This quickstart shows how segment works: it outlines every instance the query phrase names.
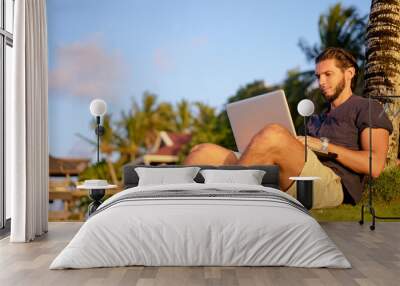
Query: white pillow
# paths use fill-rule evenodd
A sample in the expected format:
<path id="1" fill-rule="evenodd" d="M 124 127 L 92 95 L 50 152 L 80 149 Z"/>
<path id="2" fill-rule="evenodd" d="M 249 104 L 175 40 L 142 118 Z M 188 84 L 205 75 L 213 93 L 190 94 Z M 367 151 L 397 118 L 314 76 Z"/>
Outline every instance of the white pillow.
<path id="1" fill-rule="evenodd" d="M 262 170 L 249 169 L 245 170 L 231 170 L 209 169 L 199 171 L 205 179 L 205 183 L 231 183 L 242 184 L 261 185 L 264 176 L 266 172 Z"/>
<path id="2" fill-rule="evenodd" d="M 194 179 L 200 169 L 199 167 L 165 168 L 156 168 L 137 167 L 135 170 L 139 176 L 138 186 L 153 185 L 174 184 L 191 183 L 195 183 Z"/>

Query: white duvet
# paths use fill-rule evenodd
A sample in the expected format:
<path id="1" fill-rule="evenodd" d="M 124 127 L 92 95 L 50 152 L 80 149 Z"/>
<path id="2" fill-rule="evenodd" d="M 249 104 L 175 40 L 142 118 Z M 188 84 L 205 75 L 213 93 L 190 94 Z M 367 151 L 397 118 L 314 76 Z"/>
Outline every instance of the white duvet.
<path id="1" fill-rule="evenodd" d="M 316 221 L 306 213 L 291 205 L 272 200 L 265 200 L 260 198 L 210 197 L 155 198 L 123 201 L 113 204 L 119 198 L 133 192 L 176 190 L 202 190 L 206 189 L 227 190 L 262 190 L 297 202 L 295 199 L 276 189 L 252 185 L 210 184 L 200 184 L 194 183 L 157 186 L 144 186 L 128 189 L 115 195 L 102 204 L 99 209 L 105 208 L 86 222 L 72 240 L 50 265 L 50 269 L 106 267 L 136 265 L 155 266 L 278 266 L 351 268 L 350 264 Z"/>

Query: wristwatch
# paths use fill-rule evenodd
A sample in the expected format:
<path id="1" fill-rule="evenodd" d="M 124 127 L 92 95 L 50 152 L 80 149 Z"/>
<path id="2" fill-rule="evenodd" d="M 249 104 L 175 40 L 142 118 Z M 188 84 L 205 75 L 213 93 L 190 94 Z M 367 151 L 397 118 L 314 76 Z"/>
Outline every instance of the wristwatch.
<path id="1" fill-rule="evenodd" d="M 324 152 L 328 152 L 329 139 L 325 137 L 322 137 L 320 138 L 322 146 L 321 151 Z"/>

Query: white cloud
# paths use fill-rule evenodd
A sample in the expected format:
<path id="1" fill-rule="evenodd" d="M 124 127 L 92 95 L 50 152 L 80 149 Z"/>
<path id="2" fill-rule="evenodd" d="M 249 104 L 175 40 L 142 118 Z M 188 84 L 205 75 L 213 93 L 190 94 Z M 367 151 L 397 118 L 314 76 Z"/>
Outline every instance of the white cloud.
<path id="1" fill-rule="evenodd" d="M 116 53 L 108 53 L 98 40 L 89 40 L 59 47 L 56 52 L 55 68 L 49 72 L 49 88 L 53 91 L 74 96 L 94 98 L 94 97 L 105 98 L 115 97 L 121 93 L 127 77 L 127 68 L 123 61 L 122 57 Z"/>

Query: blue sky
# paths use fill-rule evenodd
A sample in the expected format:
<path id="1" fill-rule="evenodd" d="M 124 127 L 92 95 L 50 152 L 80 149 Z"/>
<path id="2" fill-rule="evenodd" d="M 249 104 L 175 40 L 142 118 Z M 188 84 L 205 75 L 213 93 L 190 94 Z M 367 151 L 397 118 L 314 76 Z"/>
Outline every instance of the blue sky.
<path id="1" fill-rule="evenodd" d="M 144 91 L 149 91 L 158 95 L 160 101 L 176 102 L 184 98 L 192 102 L 199 100 L 219 109 L 240 87 L 255 80 L 264 80 L 267 85 L 281 82 L 289 69 L 298 68 L 302 70 L 313 68 L 312 63 L 308 63 L 298 46 L 299 39 L 304 38 L 311 44 L 319 42 L 317 26 L 319 15 L 327 12 L 329 7 L 338 2 L 333 0 L 311 0 L 299 1 L 287 0 L 273 1 L 257 0 L 187 1 L 122 0 L 116 1 L 94 0 L 47 0 L 49 60 L 49 117 L 50 153 L 55 156 L 70 157 L 86 156 L 93 157 L 94 149 L 77 136 L 76 132 L 95 140 L 94 132 L 89 125 L 91 118 L 89 111 L 90 100 L 102 97 L 108 104 L 108 111 L 117 118 L 122 110 L 128 110 L 133 99 L 140 100 Z M 354 5 L 362 16 L 369 12 L 370 1 L 364 0 L 341 1 L 344 6 Z"/>

